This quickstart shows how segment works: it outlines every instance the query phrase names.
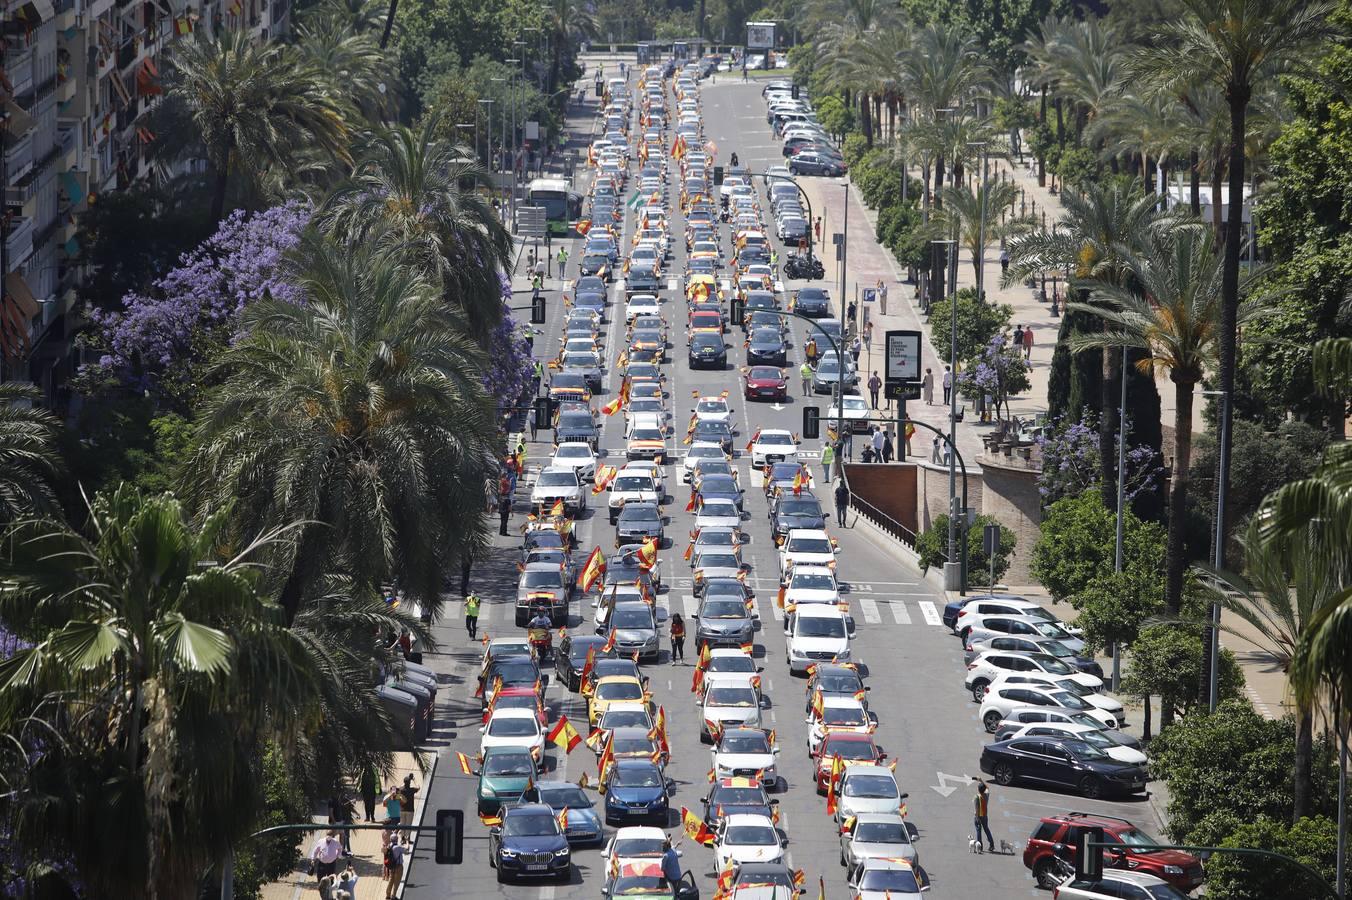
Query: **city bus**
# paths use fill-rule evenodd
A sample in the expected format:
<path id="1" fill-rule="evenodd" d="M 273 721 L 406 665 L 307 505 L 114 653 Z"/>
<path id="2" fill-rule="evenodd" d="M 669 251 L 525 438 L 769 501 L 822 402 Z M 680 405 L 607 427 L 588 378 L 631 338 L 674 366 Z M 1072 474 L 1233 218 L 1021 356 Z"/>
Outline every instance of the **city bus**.
<path id="1" fill-rule="evenodd" d="M 572 190 L 567 180 L 557 178 L 540 178 L 532 181 L 529 186 L 527 196 L 527 205 L 544 207 L 546 211 L 547 227 L 551 235 L 567 235 L 571 229 L 571 223 L 579 219 L 582 211 L 582 195 Z"/>

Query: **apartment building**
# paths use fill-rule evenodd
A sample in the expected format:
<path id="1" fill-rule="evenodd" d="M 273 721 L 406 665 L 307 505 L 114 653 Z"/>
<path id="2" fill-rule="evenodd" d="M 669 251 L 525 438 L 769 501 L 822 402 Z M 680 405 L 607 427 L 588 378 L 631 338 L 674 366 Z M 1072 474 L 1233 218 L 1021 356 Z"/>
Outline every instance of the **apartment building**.
<path id="1" fill-rule="evenodd" d="M 78 214 L 100 195 L 155 176 L 148 158 L 148 144 L 155 139 L 146 117 L 162 97 L 161 73 L 175 42 L 243 27 L 259 42 L 284 37 L 289 30 L 291 0 L 0 0 L 0 183 L 5 184 L 5 209 L 0 231 L 0 270 L 3 274 L 3 295 L 0 299 L 0 378 L 35 382 L 54 401 L 59 385 L 73 372 L 72 339 L 79 326 L 79 288 L 86 273 L 77 234 Z"/>

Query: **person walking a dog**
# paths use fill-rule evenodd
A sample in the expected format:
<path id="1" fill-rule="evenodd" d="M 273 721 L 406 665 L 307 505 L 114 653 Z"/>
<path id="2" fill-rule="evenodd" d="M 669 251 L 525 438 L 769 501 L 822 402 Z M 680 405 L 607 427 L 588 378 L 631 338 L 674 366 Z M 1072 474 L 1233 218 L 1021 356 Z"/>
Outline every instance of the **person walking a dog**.
<path id="1" fill-rule="evenodd" d="M 983 830 L 991 853 L 995 852 L 995 845 L 988 821 L 989 798 L 988 787 L 982 779 L 976 779 L 976 792 L 973 798 L 974 808 L 974 839 L 978 848 L 980 844 Z"/>

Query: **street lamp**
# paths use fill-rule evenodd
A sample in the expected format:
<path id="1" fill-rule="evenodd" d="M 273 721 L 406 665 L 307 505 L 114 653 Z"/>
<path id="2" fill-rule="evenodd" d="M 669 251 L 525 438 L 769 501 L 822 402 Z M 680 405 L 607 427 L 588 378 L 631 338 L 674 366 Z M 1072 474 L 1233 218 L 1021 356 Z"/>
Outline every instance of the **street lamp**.
<path id="1" fill-rule="evenodd" d="M 969 148 L 980 148 L 981 156 L 981 177 L 978 189 L 981 197 L 981 205 L 978 236 L 976 283 L 978 302 L 985 302 L 984 289 L 984 271 L 985 231 L 987 212 L 987 204 L 988 192 L 986 188 L 988 157 L 986 153 L 987 141 L 971 141 L 966 143 Z"/>
<path id="2" fill-rule="evenodd" d="M 949 514 L 947 552 L 947 560 L 944 566 L 945 590 L 959 589 L 961 585 L 961 567 L 957 559 L 957 518 L 960 511 L 956 509 L 957 490 L 956 453 L 949 453 Z M 951 322 L 950 327 L 950 362 L 949 369 L 951 380 L 949 395 L 949 435 L 950 449 L 956 448 L 956 420 L 958 385 L 957 338 L 958 322 L 956 297 L 950 297 Z M 934 240 L 933 245 L 956 245 L 954 240 Z"/>
<path id="3" fill-rule="evenodd" d="M 1214 712 L 1218 703 L 1218 673 L 1220 606 L 1218 602 L 1212 601 L 1208 629 L 1209 660 L 1208 683 L 1208 710 Z M 1217 490 L 1213 561 L 1216 570 L 1220 571 L 1224 567 L 1225 533 L 1225 492 Z M 1223 427 L 1220 431 L 1219 468 L 1216 484 L 1227 485 L 1230 430 Z M 1200 392 L 1205 396 L 1218 396 L 1220 400 L 1220 422 L 1228 422 L 1230 397 L 1227 391 L 1211 391 L 1205 390 Z M 1125 385 L 1126 372 L 1124 368 L 1123 379 Z"/>
<path id="4" fill-rule="evenodd" d="M 477 102 L 481 105 L 486 105 L 485 118 L 486 123 L 485 136 L 485 162 L 491 174 L 493 170 L 493 166 L 491 146 L 492 122 L 492 105 L 495 101 L 491 99 L 479 99 Z M 477 117 L 476 120 L 476 153 L 478 148 L 477 129 Z"/>

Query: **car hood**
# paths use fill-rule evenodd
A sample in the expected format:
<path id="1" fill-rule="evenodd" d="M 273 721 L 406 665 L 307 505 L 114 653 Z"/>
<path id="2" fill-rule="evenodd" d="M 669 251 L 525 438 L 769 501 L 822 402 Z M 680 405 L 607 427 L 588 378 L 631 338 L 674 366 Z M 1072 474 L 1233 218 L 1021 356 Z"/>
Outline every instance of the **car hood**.
<path id="1" fill-rule="evenodd" d="M 1149 758 L 1139 750 L 1129 747 L 1118 747 L 1114 746 L 1103 751 L 1115 762 L 1133 766 L 1144 766 Z"/>
<path id="2" fill-rule="evenodd" d="M 754 627 L 753 620 L 747 617 L 739 618 L 700 618 L 700 630 L 709 633 L 734 633 Z M 745 674 L 739 677 L 745 681 Z"/>
<path id="3" fill-rule="evenodd" d="M 494 776 L 484 776 L 481 780 L 482 786 L 487 787 L 496 793 L 521 793 L 530 781 L 529 775 L 496 775 Z"/>
<path id="4" fill-rule="evenodd" d="M 785 557 L 795 565 L 826 566 L 836 561 L 836 556 L 832 553 L 817 553 L 795 552 Z"/>
<path id="5" fill-rule="evenodd" d="M 523 836 L 512 836 L 503 838 L 503 848 L 515 852 L 537 853 L 558 851 L 567 848 L 567 841 L 563 834 L 557 835 Z"/>
<path id="6" fill-rule="evenodd" d="M 870 843 L 851 842 L 851 851 L 856 859 L 877 859 L 900 858 L 911 860 L 915 859 L 917 855 L 914 845 L 907 843 Z"/>
<path id="7" fill-rule="evenodd" d="M 793 529 L 797 528 L 808 529 L 820 529 L 824 523 L 824 516 L 820 515 L 798 514 L 781 514 L 776 517 L 776 525 L 783 529 Z"/>
<path id="8" fill-rule="evenodd" d="M 607 796 L 619 801 L 628 803 L 633 802 L 652 802 L 663 799 L 665 792 L 661 787 L 612 787 L 607 791 Z"/>
<path id="9" fill-rule="evenodd" d="M 825 652 L 840 654 L 849 648 L 849 641 L 847 637 L 793 637 L 791 643 L 792 649 L 800 653 L 807 652 Z"/>
<path id="10" fill-rule="evenodd" d="M 731 860 L 739 863 L 754 862 L 772 862 L 782 858 L 783 848 L 776 844 L 770 845 L 740 845 L 716 846 L 716 853 L 720 861 Z"/>
<path id="11" fill-rule="evenodd" d="M 725 723 L 732 722 L 744 723 L 755 726 L 759 724 L 760 720 L 759 708 L 753 706 L 748 707 L 705 707 L 702 713 L 705 721 Z"/>
<path id="12" fill-rule="evenodd" d="M 838 800 L 841 821 L 849 816 L 864 813 L 883 813 L 887 814 L 896 813 L 902 802 L 895 798 L 876 798 L 842 797 Z"/>
<path id="13" fill-rule="evenodd" d="M 720 752 L 715 755 L 715 765 L 727 769 L 738 769 L 765 770 L 774 766 L 776 762 L 775 754 L 725 753 Z"/>
<path id="14" fill-rule="evenodd" d="M 619 629 L 615 632 L 616 640 L 627 643 L 644 642 L 650 641 L 656 639 L 658 633 L 653 629 L 644 628 L 630 629 Z"/>
<path id="15" fill-rule="evenodd" d="M 799 588 L 801 589 L 788 589 L 785 594 L 786 602 L 801 603 L 836 603 L 839 599 L 838 592 L 832 590 Z"/>

